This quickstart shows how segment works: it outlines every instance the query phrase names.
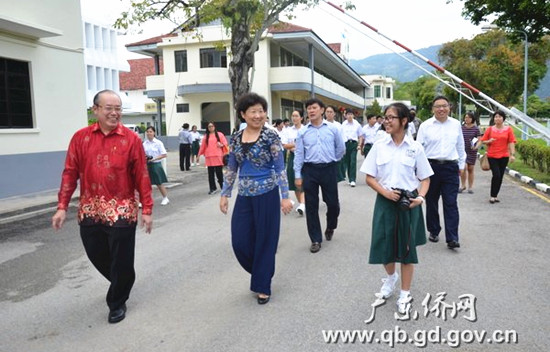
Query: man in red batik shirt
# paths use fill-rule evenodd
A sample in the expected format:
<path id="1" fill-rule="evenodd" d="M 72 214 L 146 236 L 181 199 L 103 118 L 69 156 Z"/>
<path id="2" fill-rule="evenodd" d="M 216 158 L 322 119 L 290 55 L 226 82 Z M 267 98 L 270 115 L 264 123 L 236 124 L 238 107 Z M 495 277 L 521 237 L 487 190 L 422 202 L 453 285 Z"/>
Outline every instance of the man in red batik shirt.
<path id="1" fill-rule="evenodd" d="M 78 221 L 80 225 L 80 234 L 88 257 L 97 270 L 111 282 L 106 298 L 110 311 L 108 317 L 109 323 L 117 323 L 125 318 L 127 300 L 135 279 L 134 262 L 135 236 L 139 209 L 135 194 L 137 189 L 142 205 L 141 226 L 145 226 L 146 233 L 150 233 L 152 228 L 152 209 L 153 205 L 151 185 L 146 164 L 146 157 L 139 137 L 120 123 L 122 107 L 120 98 L 114 91 L 102 90 L 95 95 L 92 109 L 97 119 L 97 123 L 77 131 L 71 140 L 67 154 L 58 199 L 57 211 L 52 218 L 52 227 L 57 230 L 63 226 L 70 199 L 77 186 L 77 180 L 80 180 L 80 197 L 78 211 Z"/>

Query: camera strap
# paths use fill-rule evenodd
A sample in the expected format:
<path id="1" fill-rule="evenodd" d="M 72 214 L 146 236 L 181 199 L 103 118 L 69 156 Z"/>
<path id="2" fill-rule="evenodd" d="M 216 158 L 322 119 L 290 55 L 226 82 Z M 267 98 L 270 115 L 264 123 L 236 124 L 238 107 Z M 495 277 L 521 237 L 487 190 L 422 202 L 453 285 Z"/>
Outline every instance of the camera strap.
<path id="1" fill-rule="evenodd" d="M 404 256 L 405 257 L 399 257 L 398 252 L 399 254 L 399 215 L 400 211 L 398 208 L 395 218 L 395 229 L 394 233 L 395 243 L 395 254 L 396 260 L 404 260 L 409 255 L 410 249 L 410 243 L 412 235 L 411 223 L 409 222 L 408 230 L 409 230 L 406 246 L 406 252 Z M 410 209 L 406 211 L 410 212 Z"/>

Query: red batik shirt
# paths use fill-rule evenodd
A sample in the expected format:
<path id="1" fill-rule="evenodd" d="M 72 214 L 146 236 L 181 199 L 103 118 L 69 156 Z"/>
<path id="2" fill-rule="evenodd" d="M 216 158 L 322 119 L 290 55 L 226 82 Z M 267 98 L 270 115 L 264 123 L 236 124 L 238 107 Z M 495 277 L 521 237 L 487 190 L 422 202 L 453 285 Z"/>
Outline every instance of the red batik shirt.
<path id="1" fill-rule="evenodd" d="M 151 195 L 152 191 L 146 163 L 146 157 L 139 136 L 121 125 L 106 135 L 101 131 L 98 122 L 76 132 L 70 143 L 62 176 L 61 188 L 58 194 L 58 209 L 66 210 L 77 185 L 77 180 L 80 180 L 80 198 L 78 212 L 78 220 L 81 225 L 88 225 L 101 224 L 118 227 L 132 226 L 137 223 L 139 207 L 135 192 L 137 189 L 142 206 L 142 214 L 147 215 L 152 214 L 153 201 Z"/>

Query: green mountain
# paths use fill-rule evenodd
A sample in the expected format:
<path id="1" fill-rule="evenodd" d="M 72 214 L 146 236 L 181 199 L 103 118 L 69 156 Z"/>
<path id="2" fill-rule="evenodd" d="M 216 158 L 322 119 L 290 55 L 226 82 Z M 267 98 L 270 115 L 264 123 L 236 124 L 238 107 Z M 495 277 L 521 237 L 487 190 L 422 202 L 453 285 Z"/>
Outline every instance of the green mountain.
<path id="1" fill-rule="evenodd" d="M 350 65 L 356 72 L 367 75 L 374 74 L 378 74 L 391 77 L 400 82 L 408 82 L 416 80 L 421 76 L 428 74 L 402 57 L 394 53 L 382 54 L 375 55 L 359 60 L 351 60 Z M 547 74 L 541 82 L 537 91 L 534 92 L 542 99 L 550 98 L 550 62 L 549 60 Z M 434 63 L 439 64 L 438 59 L 438 51 L 442 45 L 437 45 L 417 50 L 416 51 Z M 434 71 L 433 67 L 424 62 L 410 53 L 403 53 L 404 56 L 418 65 L 426 69 L 430 72 Z M 474 85 L 475 87 L 475 82 L 468 82 Z M 523 87 L 518 88 L 523 90 Z"/>

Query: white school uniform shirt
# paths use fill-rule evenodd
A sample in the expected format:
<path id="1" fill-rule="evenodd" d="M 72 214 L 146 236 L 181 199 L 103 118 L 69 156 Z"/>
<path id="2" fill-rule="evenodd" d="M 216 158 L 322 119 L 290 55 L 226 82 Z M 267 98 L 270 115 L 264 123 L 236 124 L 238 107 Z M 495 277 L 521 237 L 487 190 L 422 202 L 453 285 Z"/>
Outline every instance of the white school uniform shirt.
<path id="1" fill-rule="evenodd" d="M 466 157 L 464 142 L 461 125 L 459 121 L 451 117 L 447 117 L 446 121 L 442 123 L 438 121 L 435 117 L 431 117 L 420 125 L 417 135 L 417 140 L 424 147 L 425 153 L 428 159 L 448 160 L 458 160 L 459 169 L 464 169 Z"/>
<path id="2" fill-rule="evenodd" d="M 391 137 L 377 141 L 372 148 L 361 166 L 360 171 L 375 178 L 382 187 L 391 191 L 393 187 L 412 191 L 417 189 L 421 180 L 425 179 L 433 175 L 433 171 L 424 152 L 422 145 L 408 136 L 406 136 L 400 145 L 396 145 Z"/>
<path id="3" fill-rule="evenodd" d="M 163 143 L 159 140 L 155 138 L 151 141 L 150 142 L 147 138 L 143 141 L 143 145 L 144 149 L 146 155 L 151 156 L 154 158 L 163 155 L 167 154 L 166 150 Z M 163 161 L 162 160 L 157 160 L 153 162 L 155 163 L 159 163 Z"/>
<path id="4" fill-rule="evenodd" d="M 282 145 L 287 144 L 295 143 L 299 131 L 305 128 L 306 127 L 302 124 L 299 130 L 294 125 L 288 127 L 284 129 L 281 138 Z"/>
<path id="5" fill-rule="evenodd" d="M 342 136 L 344 140 L 344 142 L 346 142 L 350 140 L 358 141 L 359 137 L 363 134 L 361 125 L 354 118 L 351 123 L 346 120 L 342 122 Z"/>
<path id="6" fill-rule="evenodd" d="M 362 131 L 364 139 L 364 143 L 367 144 L 374 144 L 378 130 L 380 128 L 376 127 L 376 124 L 371 127 L 368 123 L 366 125 L 362 127 Z"/>

